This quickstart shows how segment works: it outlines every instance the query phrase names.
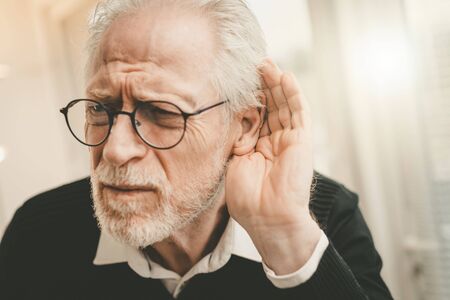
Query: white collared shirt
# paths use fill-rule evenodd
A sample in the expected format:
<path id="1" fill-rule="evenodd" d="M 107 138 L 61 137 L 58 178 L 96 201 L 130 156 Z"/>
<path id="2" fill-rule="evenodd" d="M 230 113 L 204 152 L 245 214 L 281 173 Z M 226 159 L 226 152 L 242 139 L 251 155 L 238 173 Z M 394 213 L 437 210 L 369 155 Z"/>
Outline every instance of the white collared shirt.
<path id="1" fill-rule="evenodd" d="M 185 275 L 181 276 L 173 271 L 169 270 L 154 262 L 139 249 L 117 242 L 107 231 L 102 231 L 100 237 L 98 246 L 96 256 L 93 262 L 96 265 L 104 265 L 127 262 L 130 268 L 142 277 L 147 278 L 160 279 L 171 294 L 176 299 L 191 278 L 198 274 L 214 272 L 224 266 L 233 255 L 261 263 L 269 280 L 278 288 L 288 288 L 296 286 L 307 281 L 314 273 L 317 269 L 319 263 L 329 243 L 327 238 L 323 231 L 320 239 L 310 259 L 298 270 L 290 274 L 280 276 L 265 265 L 260 256 L 250 237 L 244 229 L 234 219 L 230 218 L 226 228 L 215 249 L 194 265 Z"/>

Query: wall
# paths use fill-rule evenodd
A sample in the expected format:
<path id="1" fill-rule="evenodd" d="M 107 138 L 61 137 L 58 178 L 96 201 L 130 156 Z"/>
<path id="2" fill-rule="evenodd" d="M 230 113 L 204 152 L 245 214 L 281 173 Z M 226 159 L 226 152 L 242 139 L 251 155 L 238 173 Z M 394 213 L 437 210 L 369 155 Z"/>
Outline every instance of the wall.
<path id="1" fill-rule="evenodd" d="M 65 132 L 64 124 L 58 111 L 59 106 L 52 94 L 52 84 L 49 79 L 46 63 L 46 54 L 37 31 L 38 25 L 37 11 L 32 1 L 1 0 L 0 5 L 0 39 L 2 43 L 0 50 L 0 63 L 10 66 L 9 77 L 0 80 L 0 123 L 0 145 L 6 149 L 7 153 L 6 159 L 0 165 L 0 190 L 2 203 L 0 219 L 0 234 L 15 210 L 25 199 L 50 187 L 61 184 L 67 181 L 69 172 L 66 167 L 68 163 L 68 157 L 62 148 Z"/>

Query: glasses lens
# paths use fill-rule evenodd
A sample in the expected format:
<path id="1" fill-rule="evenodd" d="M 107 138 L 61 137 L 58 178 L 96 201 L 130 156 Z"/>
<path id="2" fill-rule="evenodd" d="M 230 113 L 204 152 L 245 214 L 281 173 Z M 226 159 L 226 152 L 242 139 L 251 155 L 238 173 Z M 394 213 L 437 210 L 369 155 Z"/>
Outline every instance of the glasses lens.
<path id="1" fill-rule="evenodd" d="M 109 118 L 104 106 L 94 101 L 88 100 L 82 100 L 75 102 L 68 108 L 67 116 L 70 128 L 75 137 L 80 141 L 88 145 L 93 146 L 98 145 L 103 142 L 107 135 L 109 130 Z"/>
<path id="2" fill-rule="evenodd" d="M 174 146 L 182 139 L 185 128 L 185 120 L 180 109 L 176 106 L 172 104 L 164 102 L 145 102 L 137 108 L 135 119 L 136 119 L 136 128 L 140 136 L 148 143 L 157 148 L 168 148 Z"/>

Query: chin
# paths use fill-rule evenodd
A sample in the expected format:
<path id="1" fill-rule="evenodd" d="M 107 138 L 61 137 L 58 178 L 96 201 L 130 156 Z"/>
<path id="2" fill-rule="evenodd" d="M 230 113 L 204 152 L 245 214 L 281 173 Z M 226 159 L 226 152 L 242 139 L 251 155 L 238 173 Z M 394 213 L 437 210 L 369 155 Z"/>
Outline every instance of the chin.
<path id="1" fill-rule="evenodd" d="M 162 240 L 170 236 L 180 225 L 180 221 L 172 211 L 168 205 L 161 205 L 160 199 L 155 194 L 149 199 L 138 197 L 133 199 L 126 197 L 108 197 L 108 193 L 101 191 L 100 187 L 93 184 L 92 187 L 94 208 L 96 217 L 101 230 L 105 230 L 120 242 L 138 248 L 142 248 Z"/>
<path id="2" fill-rule="evenodd" d="M 163 240 L 170 236 L 173 231 L 173 225 L 165 221 L 161 222 L 152 218 L 147 218 L 145 219 L 140 216 L 131 215 L 126 218 L 111 218 L 110 216 L 101 214 L 96 212 L 97 218 L 102 230 L 106 230 L 110 234 L 117 240 L 122 243 L 137 248 L 144 248 L 155 243 Z"/>
<path id="3" fill-rule="evenodd" d="M 118 241 L 137 248 L 143 248 L 167 238 L 196 220 L 199 216 L 213 206 L 219 193 L 219 186 L 223 191 L 224 175 L 224 167 L 211 168 L 216 172 L 203 172 L 203 176 L 197 176 L 186 185 L 182 185 L 175 189 L 167 182 L 157 180 L 144 186 L 154 187 L 154 190 L 138 191 L 124 191 L 119 189 L 104 187 L 101 182 L 109 182 L 110 186 L 117 182 L 128 182 L 133 183 L 137 182 L 143 186 L 150 176 L 139 175 L 138 170 L 117 170 L 107 165 L 103 166 L 99 165 L 91 177 L 92 196 L 96 217 L 101 230 L 105 230 Z"/>

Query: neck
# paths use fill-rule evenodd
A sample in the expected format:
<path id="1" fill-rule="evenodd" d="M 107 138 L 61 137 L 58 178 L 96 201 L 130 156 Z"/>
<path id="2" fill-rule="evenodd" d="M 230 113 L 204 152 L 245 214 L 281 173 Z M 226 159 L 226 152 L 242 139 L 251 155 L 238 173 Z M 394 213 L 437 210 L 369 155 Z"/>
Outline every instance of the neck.
<path id="1" fill-rule="evenodd" d="M 145 250 L 151 259 L 166 268 L 172 270 L 182 276 L 188 272 L 193 266 L 216 247 L 226 227 L 229 217 L 224 201 L 224 197 L 222 195 L 220 202 L 218 198 L 215 205 L 204 212 L 193 222 L 189 224 L 166 239 L 160 242 L 155 243 L 151 247 L 147 247 Z"/>

